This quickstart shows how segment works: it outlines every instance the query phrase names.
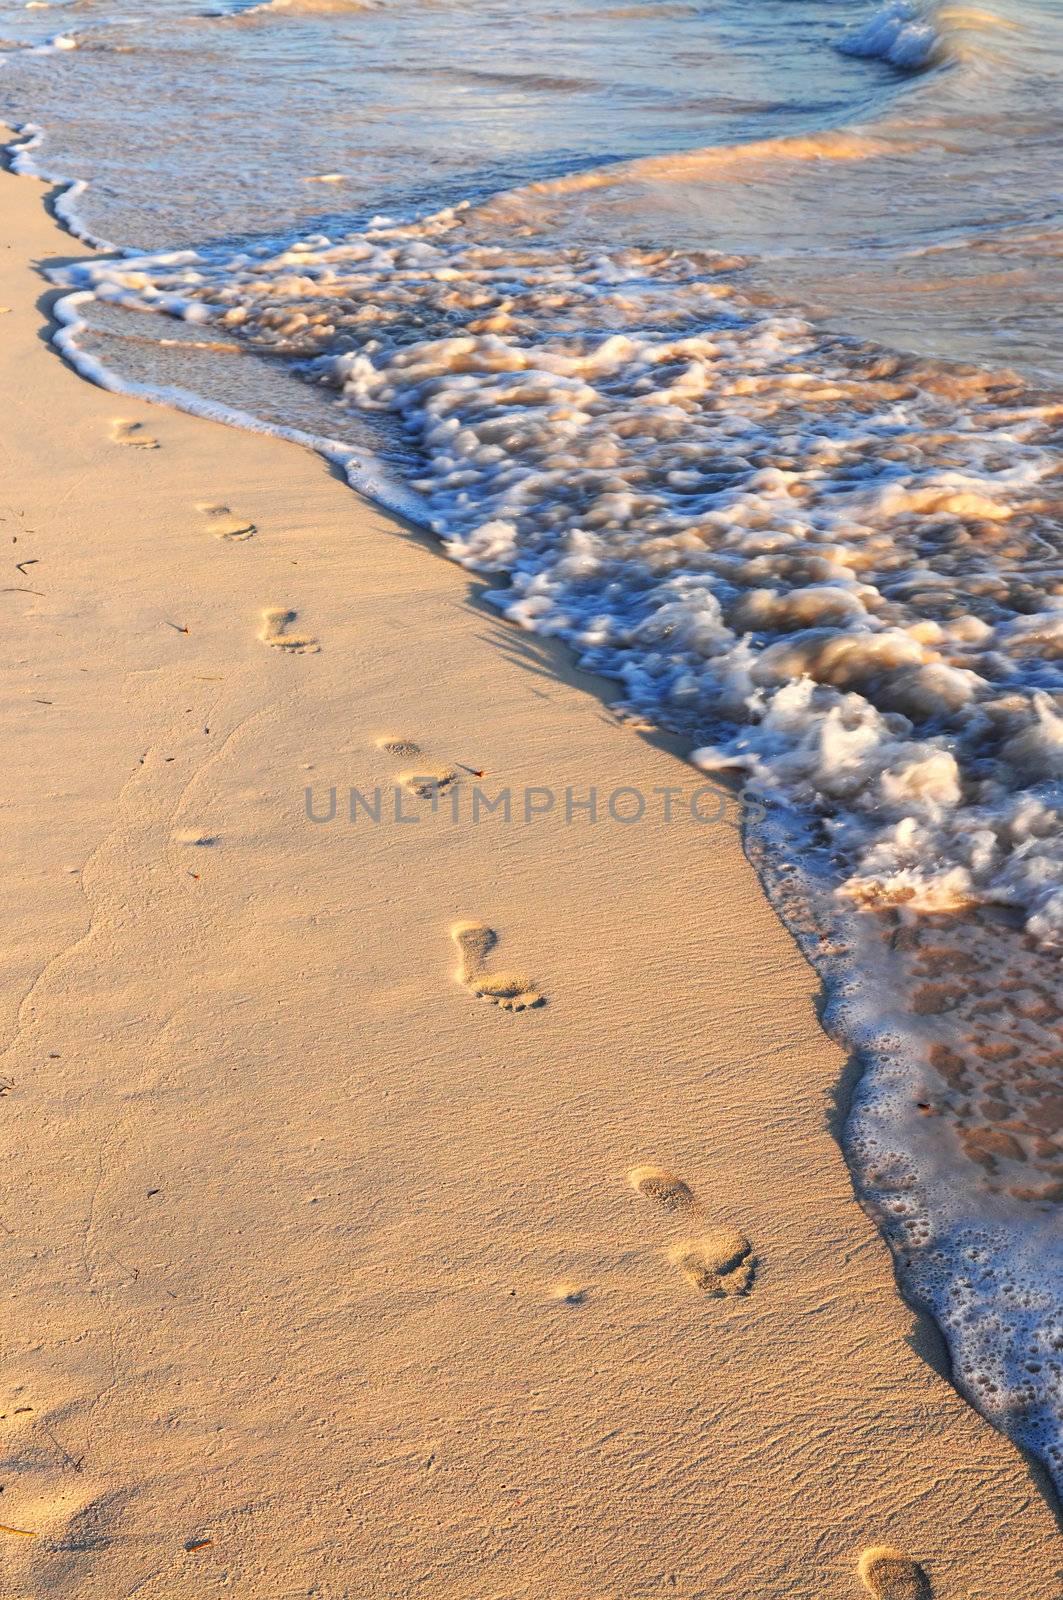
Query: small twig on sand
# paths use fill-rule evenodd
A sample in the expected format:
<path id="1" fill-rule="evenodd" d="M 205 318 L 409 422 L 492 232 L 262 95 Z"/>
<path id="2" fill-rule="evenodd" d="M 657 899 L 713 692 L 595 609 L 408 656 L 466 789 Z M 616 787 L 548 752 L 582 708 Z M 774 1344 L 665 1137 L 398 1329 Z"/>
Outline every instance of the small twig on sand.
<path id="1" fill-rule="evenodd" d="M 52 1429 L 42 1422 L 39 1426 L 42 1431 L 62 1457 L 65 1464 L 76 1473 L 82 1472 L 85 1457 L 84 1453 L 76 1458 L 71 1454 L 57 1437 Z"/>

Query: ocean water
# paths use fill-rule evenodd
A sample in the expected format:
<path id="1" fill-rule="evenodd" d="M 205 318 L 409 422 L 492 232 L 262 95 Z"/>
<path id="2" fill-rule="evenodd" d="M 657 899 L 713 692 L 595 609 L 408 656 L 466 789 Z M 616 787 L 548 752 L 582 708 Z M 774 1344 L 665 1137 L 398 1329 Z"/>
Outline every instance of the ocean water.
<path id="1" fill-rule="evenodd" d="M 61 348 L 91 377 L 318 443 L 360 487 L 431 526 L 454 559 L 489 577 L 494 604 L 521 627 L 561 636 L 587 665 L 616 679 L 630 709 L 684 734 L 700 768 L 737 774 L 756 806 L 745 843 L 771 895 L 826 983 L 828 1024 L 862 1064 L 843 1140 L 860 1194 L 891 1242 L 903 1290 L 944 1329 L 960 1390 L 1063 1482 L 1063 538 L 1060 523 L 1063 8 L 1054 0 L 993 0 L 992 7 L 851 0 L 281 0 L 195 9 L 172 0 L 0 0 L 0 115 L 21 128 L 15 164 L 66 181 L 60 214 L 102 251 L 63 273 Z"/>

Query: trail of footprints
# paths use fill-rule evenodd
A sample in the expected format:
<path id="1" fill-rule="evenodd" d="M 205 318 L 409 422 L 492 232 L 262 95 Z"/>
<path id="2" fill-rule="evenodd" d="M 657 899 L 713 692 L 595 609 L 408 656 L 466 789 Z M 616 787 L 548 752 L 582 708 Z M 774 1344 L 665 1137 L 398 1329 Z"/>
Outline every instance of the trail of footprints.
<path id="1" fill-rule="evenodd" d="M 678 1240 L 669 1249 L 668 1258 L 692 1287 L 713 1298 L 745 1296 L 752 1288 L 757 1264 L 751 1241 L 736 1228 L 725 1224 L 710 1227 L 699 1233 Z M 693 1219 L 702 1216 L 702 1209 L 689 1185 L 675 1174 L 654 1166 L 637 1166 L 628 1173 L 629 1184 L 641 1196 L 668 1213 Z"/>
<path id="2" fill-rule="evenodd" d="M 739 1230 L 728 1225 L 717 1225 L 676 1241 L 669 1250 L 669 1259 L 691 1286 L 712 1298 L 743 1297 L 752 1287 L 757 1263 L 751 1242 Z M 524 1011 L 544 1004 L 544 997 L 537 983 L 523 972 L 491 969 L 491 959 L 500 939 L 494 929 L 480 922 L 460 922 L 450 932 L 460 954 L 456 978 L 475 996 L 510 1011 Z M 675 1215 L 696 1218 L 702 1213 L 692 1189 L 683 1179 L 657 1166 L 637 1166 L 628 1173 L 632 1189 L 659 1208 Z M 426 772 L 427 762 L 418 762 L 417 769 L 399 773 L 398 780 L 414 795 L 434 802 L 456 779 L 454 768 L 440 767 Z M 378 748 L 395 757 L 410 761 L 423 753 L 415 741 L 395 736 L 378 740 Z M 556 1297 L 575 1305 L 583 1298 L 566 1285 Z"/>
<path id="3" fill-rule="evenodd" d="M 297 619 L 297 613 L 290 608 L 274 606 L 263 609 L 259 637 L 266 645 L 291 654 L 317 653 L 320 649 L 319 641 L 307 635 L 292 631 L 292 625 Z M 205 518 L 213 535 L 224 542 L 246 542 L 258 532 L 255 523 L 234 514 L 227 504 L 210 501 L 196 502 L 196 510 Z M 159 442 L 140 421 L 116 417 L 111 424 L 110 438 L 113 443 L 139 449 L 158 449 Z"/>
<path id="4" fill-rule="evenodd" d="M 757 1264 L 752 1244 L 740 1230 L 728 1224 L 716 1224 L 677 1240 L 666 1252 L 670 1261 L 693 1288 L 714 1299 L 746 1296 L 753 1286 Z M 458 980 L 477 998 L 486 999 L 505 1010 L 521 1011 L 543 1005 L 545 998 L 535 981 L 520 972 L 488 970 L 488 962 L 499 941 L 497 932 L 484 924 L 464 921 L 451 930 L 459 952 Z M 866 1548 L 858 1564 L 859 1578 L 872 1600 L 932 1600 L 932 1589 L 922 1568 L 906 1554 L 888 1545 Z M 677 1219 L 699 1219 L 704 1213 L 687 1181 L 663 1168 L 642 1164 L 631 1169 L 627 1178 L 633 1190 L 660 1210 Z M 298 613 L 286 607 L 267 607 L 262 613 L 261 642 L 289 653 L 312 653 L 320 649 L 317 639 L 291 630 Z M 454 768 L 418 762 L 417 769 L 401 772 L 397 779 L 414 797 L 435 802 L 457 782 Z M 196 506 L 217 538 L 230 542 L 244 542 L 256 534 L 255 524 L 234 515 L 226 504 L 200 501 Z M 118 418 L 111 423 L 111 442 L 138 449 L 158 449 L 159 441 L 138 421 Z M 409 739 L 389 738 L 378 741 L 378 747 L 397 758 L 411 760 L 422 755 L 421 746 Z M 587 1293 L 582 1285 L 565 1282 L 556 1286 L 552 1297 L 569 1305 L 582 1305 Z M 35 1540 L 37 1529 L 0 1525 L 5 1534 Z M 187 842 L 206 845 L 215 841 L 198 837 Z"/>
<path id="5" fill-rule="evenodd" d="M 518 1012 L 535 1008 L 545 1004 L 545 997 L 534 979 L 520 972 L 488 970 L 488 959 L 499 942 L 498 932 L 484 924 L 463 921 L 452 928 L 451 935 L 459 951 L 458 979 L 475 997 L 487 1000 L 504 1010 Z M 458 780 L 455 767 L 418 760 L 416 767 L 398 773 L 397 780 L 411 795 L 431 802 L 434 807 Z M 422 756 L 422 748 L 413 740 L 400 737 L 386 737 L 377 741 L 377 747 L 392 756 L 409 762 Z"/>
<path id="6" fill-rule="evenodd" d="M 268 646 L 290 654 L 316 653 L 321 649 L 318 640 L 308 635 L 293 631 L 292 626 L 297 620 L 297 612 L 287 607 L 271 606 L 262 611 L 259 639 Z M 224 542 L 246 542 L 258 532 L 255 523 L 234 514 L 227 504 L 210 501 L 196 502 L 196 510 L 205 517 L 212 533 Z M 110 438 L 113 443 L 138 449 L 158 449 L 159 441 L 146 430 L 143 422 L 116 417 L 111 424 Z M 454 774 L 440 775 L 441 784 L 452 782 Z M 414 753 L 418 747 L 410 745 L 409 750 Z"/>
<path id="7" fill-rule="evenodd" d="M 735 1227 L 718 1224 L 676 1241 L 668 1251 L 668 1258 L 691 1286 L 713 1299 L 746 1296 L 753 1284 L 757 1262 L 750 1240 Z M 490 969 L 490 962 L 499 940 L 496 930 L 480 922 L 460 922 L 450 932 L 460 954 L 456 978 L 477 998 L 485 999 L 505 1010 L 522 1011 L 542 1005 L 545 998 L 536 982 L 523 972 Z M 657 1166 L 636 1166 L 628 1175 L 633 1190 L 665 1212 L 694 1219 L 702 1213 L 691 1187 L 681 1178 Z M 399 773 L 397 780 L 413 795 L 434 802 L 456 781 L 455 769 L 418 761 L 416 768 Z M 413 740 L 397 737 L 379 739 L 377 747 L 393 757 L 409 761 L 422 755 L 421 747 Z M 566 1283 L 558 1288 L 554 1297 L 568 1304 L 581 1304 L 584 1290 Z"/>

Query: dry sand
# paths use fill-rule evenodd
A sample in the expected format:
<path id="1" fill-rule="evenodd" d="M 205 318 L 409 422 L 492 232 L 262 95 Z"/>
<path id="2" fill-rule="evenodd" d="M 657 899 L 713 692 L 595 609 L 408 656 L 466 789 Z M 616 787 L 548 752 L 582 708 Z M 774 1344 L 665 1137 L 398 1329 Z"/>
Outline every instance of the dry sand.
<path id="1" fill-rule="evenodd" d="M 919 1560 L 939 1600 L 1059 1600 L 1063 1545 L 1028 1464 L 949 1387 L 935 1341 L 898 1297 L 887 1251 L 858 1205 L 828 1122 L 844 1060 L 816 1024 L 816 981 L 767 906 L 730 823 L 450 820 L 410 784 L 401 790 L 412 824 L 343 822 L 344 793 L 437 773 L 451 802 L 483 786 L 695 788 L 694 773 L 608 712 L 608 690 L 477 604 L 477 584 L 416 535 L 360 501 L 309 452 L 101 392 L 73 375 L 43 341 L 36 262 L 78 249 L 46 218 L 39 184 L 0 173 L 0 315 L 5 789 L 3 966 L 3 1360 L 2 1597 L 428 1597 L 432 1600 L 826 1600 L 929 1592 L 889 1551 L 858 1563 L 869 1546 L 895 1547 Z M 341 816 L 326 826 L 305 820 L 304 785 L 339 786 Z"/>

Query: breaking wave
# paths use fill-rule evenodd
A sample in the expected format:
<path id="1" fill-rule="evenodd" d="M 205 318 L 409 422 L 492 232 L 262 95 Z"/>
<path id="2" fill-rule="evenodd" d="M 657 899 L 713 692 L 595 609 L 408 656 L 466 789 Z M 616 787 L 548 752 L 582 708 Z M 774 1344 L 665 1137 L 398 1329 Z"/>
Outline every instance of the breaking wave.
<path id="1" fill-rule="evenodd" d="M 860 57 L 881 59 L 900 70 L 920 70 L 940 58 L 943 41 L 925 9 L 912 0 L 889 0 L 869 19 L 849 31 L 837 45 L 843 53 Z"/>
<path id="2" fill-rule="evenodd" d="M 842 53 L 859 58 L 880 59 L 902 72 L 919 72 L 936 65 L 978 58 L 983 52 L 982 37 L 997 31 L 1014 31 L 1014 24 L 988 9 L 961 4 L 931 3 L 921 0 L 888 0 L 862 23 L 848 29 L 836 46 Z"/>

